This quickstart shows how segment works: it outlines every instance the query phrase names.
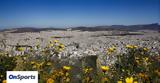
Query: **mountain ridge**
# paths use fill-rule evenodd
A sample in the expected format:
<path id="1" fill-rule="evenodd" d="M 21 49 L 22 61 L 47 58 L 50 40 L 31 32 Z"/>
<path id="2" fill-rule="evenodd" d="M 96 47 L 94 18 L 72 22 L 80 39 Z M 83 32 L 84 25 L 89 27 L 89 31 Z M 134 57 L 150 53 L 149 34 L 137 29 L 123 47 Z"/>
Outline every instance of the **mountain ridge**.
<path id="1" fill-rule="evenodd" d="M 102 26 L 88 27 L 82 26 L 78 27 L 62 28 L 56 28 L 52 27 L 48 28 L 44 28 L 28 27 L 15 28 L 9 29 L 4 29 L 0 30 L 0 32 L 12 31 L 10 32 L 12 33 L 16 33 L 31 32 L 36 32 L 45 31 L 54 30 L 58 30 L 65 31 L 69 29 L 72 30 L 88 31 L 100 31 L 115 30 L 130 31 L 145 30 L 156 30 L 160 31 L 160 25 L 158 23 L 155 23 L 151 24 L 147 24 L 131 25 L 118 25 Z"/>

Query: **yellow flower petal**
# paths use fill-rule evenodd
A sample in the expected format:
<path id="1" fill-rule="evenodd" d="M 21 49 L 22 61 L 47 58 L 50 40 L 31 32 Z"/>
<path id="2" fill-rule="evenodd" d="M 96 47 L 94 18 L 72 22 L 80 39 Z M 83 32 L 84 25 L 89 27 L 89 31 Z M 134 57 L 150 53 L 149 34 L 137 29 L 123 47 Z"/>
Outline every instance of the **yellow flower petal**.
<path id="1" fill-rule="evenodd" d="M 128 77 L 125 79 L 126 83 L 133 83 L 133 77 Z"/>
<path id="2" fill-rule="evenodd" d="M 58 43 L 58 40 L 53 40 L 54 43 Z"/>
<path id="3" fill-rule="evenodd" d="M 139 83 L 136 81 L 134 81 L 134 83 Z"/>
<path id="4" fill-rule="evenodd" d="M 148 51 L 148 48 L 143 48 L 144 51 Z"/>
<path id="5" fill-rule="evenodd" d="M 105 72 L 109 70 L 109 66 L 101 66 L 102 71 Z"/>
<path id="6" fill-rule="evenodd" d="M 5 81 L 4 79 L 2 83 L 7 83 L 6 79 Z"/>
<path id="7" fill-rule="evenodd" d="M 49 78 L 46 83 L 54 83 L 54 80 L 51 78 Z"/>
<path id="8" fill-rule="evenodd" d="M 23 47 L 19 47 L 18 46 L 17 51 L 24 51 L 24 48 Z"/>
<path id="9" fill-rule="evenodd" d="M 117 83 L 122 83 L 122 81 L 117 81 Z"/>
<path id="10" fill-rule="evenodd" d="M 135 47 L 132 45 L 126 45 L 126 48 L 133 49 Z"/>
<path id="11" fill-rule="evenodd" d="M 63 69 L 68 71 L 69 70 L 72 68 L 69 66 L 63 66 Z"/>

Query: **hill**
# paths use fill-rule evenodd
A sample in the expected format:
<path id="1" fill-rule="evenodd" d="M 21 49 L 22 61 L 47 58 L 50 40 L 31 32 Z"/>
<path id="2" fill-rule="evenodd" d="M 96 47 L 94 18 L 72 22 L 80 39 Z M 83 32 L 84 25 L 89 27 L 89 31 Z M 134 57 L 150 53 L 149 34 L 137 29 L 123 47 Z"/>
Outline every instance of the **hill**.
<path id="1" fill-rule="evenodd" d="M 160 32 L 160 25 L 157 23 L 153 23 L 155 24 L 151 24 L 135 25 L 119 25 L 103 26 L 87 27 L 82 27 L 84 26 L 80 27 L 73 27 L 69 29 L 73 30 L 88 31 L 110 31 L 114 30 L 125 31 L 130 31 L 145 30 L 155 30 Z M 37 32 L 44 31 L 55 30 L 59 30 L 64 31 L 68 29 L 69 28 L 43 28 L 27 27 L 24 27 L 20 28 L 16 28 L 8 29 L 4 29 L 0 30 L 0 32 L 7 32 L 16 33 L 31 32 Z"/>

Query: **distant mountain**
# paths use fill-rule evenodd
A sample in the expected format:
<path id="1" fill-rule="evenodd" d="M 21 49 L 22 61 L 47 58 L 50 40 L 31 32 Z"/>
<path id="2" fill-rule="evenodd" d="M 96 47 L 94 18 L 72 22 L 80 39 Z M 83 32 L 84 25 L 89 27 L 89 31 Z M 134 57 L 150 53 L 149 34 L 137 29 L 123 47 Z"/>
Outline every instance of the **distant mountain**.
<path id="1" fill-rule="evenodd" d="M 30 32 L 38 32 L 43 31 L 56 30 L 66 30 L 62 28 L 41 28 L 27 27 L 21 27 L 23 28 L 18 28 L 6 29 L 0 30 L 0 32 L 7 32 L 5 31 L 13 33 L 17 33 Z"/>
<path id="2" fill-rule="evenodd" d="M 153 23 L 155 24 L 150 24 L 136 25 L 131 25 L 125 26 L 127 25 L 118 25 L 104 26 L 87 27 L 78 27 L 68 28 L 72 30 L 89 31 L 104 31 L 108 30 L 107 31 L 111 30 L 115 30 L 130 31 L 145 30 L 155 30 L 160 32 L 160 25 L 157 23 Z M 16 33 L 31 32 L 38 32 L 43 31 L 56 30 L 60 30 L 64 31 L 69 29 L 65 28 L 41 28 L 27 27 L 21 27 L 23 28 L 18 28 L 6 29 L 0 30 L 0 32 L 7 32 Z"/>
<path id="3" fill-rule="evenodd" d="M 132 31 L 143 30 L 156 30 L 160 31 L 160 25 L 157 23 L 153 23 L 155 24 L 151 24 L 137 25 L 131 25 L 125 26 L 127 25 L 118 25 L 104 26 L 89 27 L 78 27 L 72 28 L 72 30 L 76 30 L 87 31 L 98 31 L 113 30 L 128 30 Z"/>

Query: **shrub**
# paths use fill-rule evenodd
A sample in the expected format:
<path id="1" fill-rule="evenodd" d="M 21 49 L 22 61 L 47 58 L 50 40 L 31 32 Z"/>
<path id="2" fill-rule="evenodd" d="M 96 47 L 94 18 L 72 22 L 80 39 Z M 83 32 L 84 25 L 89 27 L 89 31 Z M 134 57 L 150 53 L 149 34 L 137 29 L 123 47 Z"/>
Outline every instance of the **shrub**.
<path id="1" fill-rule="evenodd" d="M 12 56 L 8 56 L 10 55 L 7 53 L 0 53 L 0 83 L 4 80 L 6 79 L 6 71 L 12 71 L 16 66 L 16 57 Z"/>

